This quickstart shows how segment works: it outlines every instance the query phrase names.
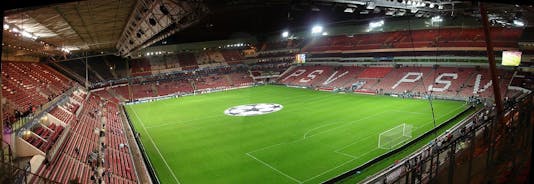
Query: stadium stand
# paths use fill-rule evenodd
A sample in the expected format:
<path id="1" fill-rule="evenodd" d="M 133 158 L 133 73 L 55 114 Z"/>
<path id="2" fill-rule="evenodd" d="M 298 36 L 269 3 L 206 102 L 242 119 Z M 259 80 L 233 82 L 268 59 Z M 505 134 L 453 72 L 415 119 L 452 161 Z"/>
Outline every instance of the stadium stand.
<path id="1" fill-rule="evenodd" d="M 295 144 L 276 144 L 279 150 L 263 149 L 266 145 L 241 145 L 248 160 L 265 169 L 265 165 L 297 183 L 335 183 L 338 177 L 351 175 L 347 183 L 354 183 L 363 178 L 365 183 L 528 183 L 532 148 L 532 91 L 534 87 L 532 72 L 522 72 L 532 70 L 532 25 L 527 24 L 532 17 L 532 6 L 509 4 L 489 5 L 490 19 L 480 20 L 485 11 L 462 11 L 483 8 L 486 3 L 471 7 L 472 3 L 432 0 L 416 3 L 412 1 L 397 1 L 413 8 L 396 7 L 378 0 L 372 0 L 363 6 L 351 1 L 331 3 L 272 2 L 268 0 L 251 7 L 250 3 L 238 1 L 181 1 L 177 3 L 164 1 L 119 1 L 62 3 L 41 7 L 22 8 L 5 11 L 1 69 L 2 151 L 2 168 L 15 167 L 16 172 L 2 170 L 0 181 L 7 183 L 108 183 L 112 184 L 163 183 L 170 181 L 150 163 L 151 148 L 145 153 L 140 131 L 136 133 L 136 122 L 129 123 L 126 105 L 266 84 L 344 93 L 360 93 L 407 98 L 457 100 L 460 113 L 448 121 L 458 123 L 446 127 L 447 121 L 437 126 L 432 105 L 434 129 L 421 133 L 426 135 L 443 130 L 443 135 L 434 134 L 433 140 L 409 156 L 396 161 L 384 170 L 376 173 L 379 168 L 366 169 L 377 159 L 391 160 L 388 154 L 406 150 L 372 150 L 367 153 L 382 152 L 361 165 L 359 158 L 347 152 L 359 153 L 354 141 L 335 151 L 340 158 L 352 160 L 339 164 L 340 159 L 326 160 L 309 173 L 286 173 L 285 163 L 273 162 L 262 157 L 269 152 L 285 153 L 287 147 L 298 148 L 299 140 L 309 143 L 332 139 L 321 131 L 334 129 L 346 122 L 327 122 L 332 118 L 325 116 L 325 121 L 316 124 L 300 120 L 294 115 L 291 120 L 311 126 L 302 137 L 299 130 L 274 138 L 297 137 Z M 497 64 L 496 81 L 492 81 L 486 58 L 487 43 L 485 30 L 479 24 L 482 20 L 488 22 L 494 54 L 500 63 L 502 51 L 521 51 L 526 56 L 519 67 L 508 67 Z M 309 32 L 301 22 L 308 22 L 308 9 L 314 14 L 328 12 L 327 8 L 332 8 L 331 14 L 319 32 Z M 159 153 L 177 183 L 193 179 L 177 180 L 190 173 L 173 170 L 176 164 L 169 162 Z M 504 105 L 503 118 L 498 117 L 500 109 L 494 98 L 493 83 L 500 87 Z M 199 178 L 207 180 L 222 176 L 212 170 L 230 168 L 224 163 L 217 168 L 210 167 Z M 273 29 L 284 27 L 267 20 L 281 16 L 286 28 L 282 37 Z M 228 17 L 240 10 L 251 15 L 256 11 L 267 16 L 251 16 L 256 20 L 250 22 L 247 16 Z M 259 111 L 261 106 L 283 109 L 281 104 L 250 105 L 245 111 Z M 388 18 L 375 30 L 371 24 L 393 11 L 396 18 Z M 292 11 L 271 17 L 268 9 L 274 9 L 276 14 L 288 8 Z M 410 140 L 399 143 L 400 147 L 423 143 Z M 234 181 L 248 182 L 256 178 L 236 176 Z M 318 132 L 322 134 L 319 141 L 307 139 Z M 292 111 L 294 105 L 284 104 L 286 113 Z M 355 101 L 349 107 L 360 108 L 363 103 Z M 251 23 L 250 29 L 232 26 Z M 324 104 L 316 100 L 290 100 Z M 12 181 L 4 178 L 8 175 L 20 176 Z M 231 24 L 221 23 L 219 19 L 231 19 Z M 439 18 L 442 23 L 434 25 L 433 18 Z M 190 34 L 199 30 L 209 30 L 205 33 Z M 77 11 L 79 7 L 88 7 L 88 11 Z M 431 139 L 413 136 L 419 141 Z M 399 18 L 405 14 L 416 18 Z M 354 12 L 346 19 L 347 10 Z M 17 158 L 11 158 L 12 148 Z M 339 107 L 326 107 L 332 111 Z M 336 11 L 341 6 L 346 11 Z M 249 132 L 255 135 L 264 132 Z M 266 143 L 267 139 L 255 142 Z"/>
<path id="2" fill-rule="evenodd" d="M 382 33 L 356 34 L 350 37 L 337 35 L 321 38 L 315 42 L 310 42 L 311 45 L 306 46 L 302 51 L 309 52 L 319 52 L 341 50 L 373 50 L 397 48 L 411 48 L 415 49 L 419 48 L 436 47 L 465 50 L 468 48 L 485 47 L 484 35 L 481 28 L 445 28 L 441 29 L 429 29 L 406 31 L 386 32 Z M 491 30 L 495 48 L 517 48 L 517 42 L 522 33 L 522 29 L 516 29 L 496 28 Z"/>
<path id="3" fill-rule="evenodd" d="M 12 62 L 3 62 L 2 63 L 2 91 L 9 105 L 10 109 L 5 111 L 4 122 L 8 121 L 12 122 L 22 116 L 15 112 L 16 111 L 22 114 L 28 114 L 34 111 L 42 105 L 48 102 L 68 89 L 72 81 L 58 72 L 44 64 Z"/>
<path id="4" fill-rule="evenodd" d="M 106 101 L 95 95 L 90 95 L 87 100 L 83 99 L 83 103 L 79 121 L 77 120 L 67 126 L 72 127 L 66 140 L 59 149 L 62 154 L 57 154 L 48 161 L 44 161 L 38 169 L 37 174 L 60 183 L 66 183 L 73 180 L 82 183 L 92 183 L 91 176 L 98 161 L 91 158 L 98 149 L 105 150 L 103 161 L 103 169 L 105 174 L 103 178 L 106 183 L 136 183 L 137 179 L 133 167 L 132 158 L 127 147 L 127 142 L 123 130 L 123 120 L 118 116 L 119 112 L 118 104 L 111 101 Z M 53 131 L 46 130 L 40 126 L 34 130 L 39 137 L 50 137 L 47 142 L 54 142 L 64 127 L 53 124 L 47 128 Z M 48 154 L 49 144 L 44 144 L 38 139 L 32 137 L 27 140 Z M 103 146 L 99 146 L 99 141 L 100 137 L 104 137 Z M 106 120 L 102 125 L 100 115 Z M 101 133 L 96 132 L 106 132 L 105 135 Z M 35 179 L 32 183 L 37 183 Z"/>
<path id="5" fill-rule="evenodd" d="M 330 83 L 324 87 L 347 88 L 358 82 L 364 83 L 356 89 L 351 89 L 364 92 L 383 93 L 393 93 L 398 94 L 410 92 L 422 95 L 431 91 L 436 95 L 466 97 L 473 96 L 492 97 L 492 89 L 487 69 L 439 67 L 435 69 L 431 67 L 414 67 L 406 66 L 398 68 L 390 67 L 370 67 L 364 68 L 352 67 L 318 66 L 300 66 L 295 68 L 279 78 L 279 82 L 287 85 L 308 86 L 319 87 L 326 82 Z M 501 70 L 500 83 L 502 93 L 505 93 L 512 77 L 512 72 Z M 344 71 L 349 71 L 346 75 L 339 77 L 341 72 L 334 73 L 333 70 Z"/>

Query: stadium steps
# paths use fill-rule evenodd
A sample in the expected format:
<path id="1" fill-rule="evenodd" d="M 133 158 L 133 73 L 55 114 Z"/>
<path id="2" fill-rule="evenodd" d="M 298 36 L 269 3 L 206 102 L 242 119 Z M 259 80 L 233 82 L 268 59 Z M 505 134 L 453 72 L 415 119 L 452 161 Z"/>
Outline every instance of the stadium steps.
<path id="1" fill-rule="evenodd" d="M 156 97 L 159 96 L 159 93 L 157 88 L 154 82 L 152 85 L 151 83 L 151 88 L 154 96 Z"/>
<path id="2" fill-rule="evenodd" d="M 476 75 L 476 72 L 472 72 L 463 82 L 462 80 L 462 84 L 465 84 L 461 86 L 460 89 L 457 90 L 456 96 L 461 96 L 462 92 L 464 91 L 467 86 L 469 81 L 473 79 Z"/>
<path id="3" fill-rule="evenodd" d="M 233 85 L 235 85 L 233 81 L 230 76 L 231 75 L 226 74 L 225 76 L 224 74 L 225 79 L 227 80 L 228 84 Z"/>
<path id="4" fill-rule="evenodd" d="M 195 82 L 192 80 L 191 79 L 190 83 L 193 89 L 193 91 L 196 91 L 197 89 Z"/>
<path id="5" fill-rule="evenodd" d="M 106 91 L 114 97 L 120 100 L 121 101 L 127 101 L 127 99 L 123 97 L 122 96 L 117 94 L 116 92 L 115 94 L 115 91 L 109 89 L 105 89 Z"/>

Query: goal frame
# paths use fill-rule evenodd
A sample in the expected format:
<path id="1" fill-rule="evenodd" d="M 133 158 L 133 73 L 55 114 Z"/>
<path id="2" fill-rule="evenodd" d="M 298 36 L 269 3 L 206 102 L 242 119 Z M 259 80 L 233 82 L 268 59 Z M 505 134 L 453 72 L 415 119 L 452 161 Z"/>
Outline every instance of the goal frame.
<path id="1" fill-rule="evenodd" d="M 399 125 L 385 131 L 381 132 L 378 136 L 378 140 L 377 147 L 380 149 L 390 149 L 402 143 L 404 141 L 398 141 L 400 142 L 394 145 L 389 148 L 388 148 L 381 146 L 382 136 L 384 134 L 399 128 L 400 127 L 402 127 L 402 133 L 401 137 L 406 137 L 409 139 L 413 138 L 412 137 L 412 133 L 410 129 L 410 131 L 408 134 L 407 130 L 408 132 L 407 127 L 412 125 L 405 124 L 407 123 L 403 123 Z M 412 126 L 411 128 L 413 128 Z"/>

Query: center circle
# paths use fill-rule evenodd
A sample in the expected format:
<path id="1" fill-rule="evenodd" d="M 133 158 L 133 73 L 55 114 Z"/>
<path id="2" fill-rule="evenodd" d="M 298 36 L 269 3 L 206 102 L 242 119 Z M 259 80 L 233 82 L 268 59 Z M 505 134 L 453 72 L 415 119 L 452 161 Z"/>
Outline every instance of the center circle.
<path id="1" fill-rule="evenodd" d="M 227 115 L 234 116 L 253 116 L 267 114 L 279 111 L 283 108 L 283 106 L 279 104 L 267 103 L 260 103 L 256 104 L 250 104 L 235 106 L 227 109 L 223 112 Z"/>

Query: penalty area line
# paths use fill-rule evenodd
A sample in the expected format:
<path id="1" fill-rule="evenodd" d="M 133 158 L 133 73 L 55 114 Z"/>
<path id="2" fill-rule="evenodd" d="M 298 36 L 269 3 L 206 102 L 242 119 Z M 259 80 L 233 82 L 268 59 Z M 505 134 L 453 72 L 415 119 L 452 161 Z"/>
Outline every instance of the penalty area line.
<path id="1" fill-rule="evenodd" d="M 281 171 L 259 159 L 255 157 L 249 153 L 244 153 L 248 156 L 259 162 L 264 165 L 271 169 L 288 178 L 300 184 L 300 183 L 304 183 L 303 182 L 290 176 L 287 174 Z"/>
<path id="2" fill-rule="evenodd" d="M 159 155 L 162 159 L 167 168 L 171 173 L 172 176 L 177 183 L 180 184 L 179 180 L 178 180 L 173 171 L 167 162 L 165 158 L 162 154 L 157 146 L 153 140 L 153 139 L 149 133 L 144 125 L 143 121 L 140 119 L 134 108 L 131 108 L 135 115 L 137 120 L 139 120 L 139 121 L 145 132 L 148 136 L 149 139 L 155 148 Z"/>

